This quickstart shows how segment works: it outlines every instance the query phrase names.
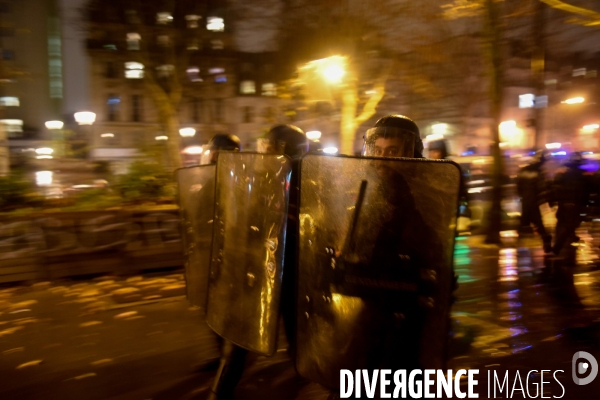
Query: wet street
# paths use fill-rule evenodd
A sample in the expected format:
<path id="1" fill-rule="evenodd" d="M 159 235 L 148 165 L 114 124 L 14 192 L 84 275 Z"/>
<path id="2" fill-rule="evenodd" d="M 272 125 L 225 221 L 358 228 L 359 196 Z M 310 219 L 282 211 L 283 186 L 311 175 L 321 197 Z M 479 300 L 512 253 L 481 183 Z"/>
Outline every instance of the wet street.
<path id="1" fill-rule="evenodd" d="M 106 277 L 78 281 L 68 280 L 24 286 L 8 286 L 0 289 L 0 362 L 1 374 L 0 399 L 204 399 L 214 372 L 202 371 L 197 366 L 218 355 L 216 337 L 201 323 L 198 309 L 189 306 L 183 295 L 183 278 L 181 274 L 124 278 Z M 594 226 L 588 224 L 578 232 L 581 239 L 572 284 L 556 260 L 545 258 L 538 238 L 519 239 L 506 232 L 503 247 L 485 245 L 481 236 L 459 238 L 455 250 L 455 267 L 460 283 L 453 312 L 454 337 L 450 344 L 451 359 L 448 368 L 480 368 L 480 379 L 491 369 L 501 371 L 564 370 L 556 375 L 565 386 L 565 399 L 596 399 L 600 390 L 600 377 L 587 386 L 575 386 L 571 377 L 571 363 L 574 352 L 585 351 L 600 359 L 600 270 L 597 263 L 599 249 Z M 298 377 L 287 354 L 285 340 L 282 334 L 279 349 L 274 357 L 249 357 L 246 371 L 235 395 L 240 399 L 328 399 L 329 391 Z M 552 387 L 552 394 L 558 397 L 561 392 Z M 524 398 L 518 391 L 512 398 Z"/>

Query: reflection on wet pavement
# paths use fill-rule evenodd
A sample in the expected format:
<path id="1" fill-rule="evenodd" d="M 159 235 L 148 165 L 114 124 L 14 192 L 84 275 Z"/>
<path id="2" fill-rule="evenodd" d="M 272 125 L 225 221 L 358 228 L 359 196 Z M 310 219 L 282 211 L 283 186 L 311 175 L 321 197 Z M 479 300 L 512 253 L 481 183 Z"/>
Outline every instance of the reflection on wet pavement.
<path id="1" fill-rule="evenodd" d="M 183 296 L 183 276 L 177 274 L 157 277 L 134 277 L 127 279 L 104 277 L 86 281 L 39 283 L 32 286 L 13 286 L 0 289 L 0 358 L 4 383 L 0 388 L 3 398 L 35 398 L 40 393 L 45 393 L 45 399 L 85 398 L 89 399 L 170 398 L 203 398 L 213 373 L 195 371 L 194 366 L 219 355 L 215 337 L 201 320 L 198 310 L 190 307 Z M 503 247 L 485 245 L 481 236 L 458 238 L 455 249 L 455 266 L 460 285 L 456 293 L 457 301 L 453 308 L 453 338 L 451 342 L 449 368 L 562 369 L 568 376 L 574 351 L 587 351 L 600 359 L 600 271 L 598 267 L 600 225 L 586 224 L 578 232 L 580 239 L 576 253 L 577 266 L 561 268 L 559 260 L 544 255 L 538 238 L 517 238 L 505 235 Z M 280 331 L 279 350 L 273 358 L 252 356 L 237 393 L 238 399 L 272 398 L 327 399 L 330 391 L 297 376 L 288 353 L 284 334 Z"/>
<path id="2" fill-rule="evenodd" d="M 460 286 L 457 292 L 458 300 L 453 309 L 455 337 L 450 348 L 454 357 L 449 364 L 454 367 L 473 366 L 496 362 L 510 368 L 519 352 L 533 364 L 536 357 L 530 358 L 537 347 L 546 349 L 546 344 L 560 342 L 571 331 L 577 332 L 600 321 L 600 273 L 597 269 L 598 257 L 598 240 L 591 235 L 591 224 L 585 224 L 577 231 L 581 240 L 577 247 L 576 259 L 577 265 L 560 269 L 560 261 L 554 257 L 544 256 L 539 238 L 515 238 L 508 236 L 503 248 L 485 245 L 480 237 L 460 237 L 455 248 L 455 270 L 459 275 Z M 567 363 L 571 344 L 564 343 L 564 355 L 560 352 L 546 354 L 549 360 L 557 356 L 556 362 Z M 558 271 L 573 275 L 573 285 L 569 285 L 568 281 Z M 593 353 L 597 353 L 600 342 L 596 342 Z"/>

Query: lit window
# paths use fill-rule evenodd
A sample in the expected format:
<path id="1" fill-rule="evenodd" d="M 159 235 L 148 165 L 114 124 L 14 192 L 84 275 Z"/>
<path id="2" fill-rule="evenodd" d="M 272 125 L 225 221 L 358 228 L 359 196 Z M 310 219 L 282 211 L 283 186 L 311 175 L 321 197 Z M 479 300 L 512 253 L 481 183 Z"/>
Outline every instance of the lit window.
<path id="1" fill-rule="evenodd" d="M 170 42 L 170 39 L 168 35 L 159 35 L 157 38 L 157 44 L 160 46 L 169 46 Z"/>
<path id="2" fill-rule="evenodd" d="M 550 80 L 545 80 L 544 84 L 545 83 L 547 85 L 556 85 L 558 81 L 556 80 L 558 79 L 548 79 Z"/>
<path id="3" fill-rule="evenodd" d="M 161 12 L 157 13 L 157 23 L 160 24 L 167 24 L 173 20 L 171 13 L 167 12 Z"/>
<path id="4" fill-rule="evenodd" d="M 227 80 L 226 75 L 216 75 L 214 81 L 217 83 L 223 83 L 227 82 Z"/>
<path id="5" fill-rule="evenodd" d="M 208 70 L 209 74 L 221 74 L 225 72 L 225 70 L 224 68 L 214 67 L 216 68 L 211 68 Z"/>
<path id="6" fill-rule="evenodd" d="M 199 72 L 200 74 L 200 69 L 197 67 L 188 67 L 186 71 L 188 77 L 190 81 L 195 82 L 201 82 L 202 80 L 200 77 Z"/>
<path id="7" fill-rule="evenodd" d="M 198 15 L 186 15 L 185 18 L 187 22 L 187 27 L 191 29 L 196 28 L 198 28 L 198 21 L 202 18 Z"/>
<path id="8" fill-rule="evenodd" d="M 117 46 L 114 44 L 105 44 L 103 47 L 108 50 L 117 50 Z"/>
<path id="9" fill-rule="evenodd" d="M 274 83 L 264 83 L 262 86 L 262 95 L 265 96 L 276 96 L 277 93 L 276 86 Z"/>
<path id="10" fill-rule="evenodd" d="M 585 76 L 586 74 L 586 68 L 578 68 L 573 70 L 572 75 L 574 77 L 581 76 Z"/>
<path id="11" fill-rule="evenodd" d="M 597 77 L 597 70 L 590 70 L 586 72 L 585 77 L 588 78 L 593 78 Z"/>
<path id="12" fill-rule="evenodd" d="M 546 95 L 542 95 L 540 96 L 536 96 L 534 106 L 537 108 L 546 108 L 548 105 L 548 96 Z"/>
<path id="13" fill-rule="evenodd" d="M 220 32 L 224 31 L 224 27 L 225 27 L 223 18 L 217 17 L 209 17 L 207 18 L 207 22 L 206 29 L 215 32 Z"/>
<path id="14" fill-rule="evenodd" d="M 128 79 L 142 79 L 144 76 L 144 71 L 142 70 L 126 70 L 125 73 L 125 77 Z"/>
<path id="15" fill-rule="evenodd" d="M 139 33 L 128 33 L 127 36 L 127 49 L 130 50 L 140 50 L 140 43 L 141 37 Z"/>
<path id="16" fill-rule="evenodd" d="M 12 136 L 11 133 L 21 133 L 22 131 L 23 125 L 23 121 L 18 119 L 2 119 L 1 121 L 0 119 L 0 124 L 4 125 L 6 132 L 10 135 L 8 136 Z"/>
<path id="17" fill-rule="evenodd" d="M 533 108 L 535 104 L 535 98 L 534 94 L 522 94 L 524 95 L 519 95 L 519 108 Z"/>
<path id="18" fill-rule="evenodd" d="M 138 62 L 126 62 L 125 65 L 125 77 L 129 79 L 140 79 L 144 77 L 144 65 Z"/>
<path id="19" fill-rule="evenodd" d="M 222 40 L 213 40 L 212 39 L 211 44 L 212 49 L 219 50 L 220 50 L 224 48 L 224 44 Z"/>
<path id="20" fill-rule="evenodd" d="M 20 106 L 19 98 L 15 97 L 0 97 L 0 106 L 10 107 L 11 106 L 17 107 Z"/>
<path id="21" fill-rule="evenodd" d="M 250 80 L 244 80 L 246 81 L 241 81 L 240 86 L 240 92 L 243 94 L 255 94 L 256 92 L 256 86 L 254 81 Z"/>

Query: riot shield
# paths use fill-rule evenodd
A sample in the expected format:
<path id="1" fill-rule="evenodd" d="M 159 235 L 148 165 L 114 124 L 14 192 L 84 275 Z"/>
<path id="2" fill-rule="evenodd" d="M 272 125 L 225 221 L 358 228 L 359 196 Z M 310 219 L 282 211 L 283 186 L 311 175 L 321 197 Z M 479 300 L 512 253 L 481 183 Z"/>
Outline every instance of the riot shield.
<path id="1" fill-rule="evenodd" d="M 203 165 L 178 169 L 176 173 L 178 185 L 178 195 L 181 219 L 181 228 L 185 259 L 185 272 L 187 296 L 191 304 L 200 307 L 205 312 L 210 264 L 210 253 L 212 248 L 215 178 L 216 165 Z"/>
<path id="2" fill-rule="evenodd" d="M 454 276 L 452 262 L 460 178 L 459 168 L 454 162 L 417 159 L 386 159 L 308 155 L 302 159 L 300 170 L 299 237 L 297 276 L 297 349 L 296 368 L 301 376 L 335 389 L 340 387 L 339 369 L 387 369 L 440 368 L 444 367 Z"/>
<path id="3" fill-rule="evenodd" d="M 267 355 L 275 352 L 282 277 L 288 202 L 288 195 L 291 166 L 289 159 L 282 155 L 272 155 L 253 153 L 220 152 L 217 163 L 215 202 L 215 222 L 207 307 L 207 322 L 214 331 L 224 338 L 245 349 Z"/>

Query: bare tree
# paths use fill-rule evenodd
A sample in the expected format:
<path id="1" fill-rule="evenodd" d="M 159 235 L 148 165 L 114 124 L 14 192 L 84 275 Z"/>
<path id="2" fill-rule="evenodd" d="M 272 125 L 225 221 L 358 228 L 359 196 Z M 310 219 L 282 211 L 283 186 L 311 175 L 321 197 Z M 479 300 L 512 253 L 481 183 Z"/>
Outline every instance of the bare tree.
<path id="1" fill-rule="evenodd" d="M 181 166 L 179 127 L 179 112 L 183 99 L 188 95 L 200 92 L 201 88 L 192 82 L 201 81 L 199 70 L 191 71 L 187 69 L 191 65 L 201 65 L 203 55 L 202 43 L 211 33 L 204 30 L 204 20 L 209 10 L 207 3 L 190 0 L 90 0 L 82 12 L 86 26 L 89 52 L 106 52 L 106 43 L 113 43 L 113 50 L 119 52 L 127 51 L 127 60 L 140 63 L 142 69 L 144 91 L 152 101 L 157 112 L 158 119 L 168 137 L 167 144 L 170 164 L 173 169 Z"/>

